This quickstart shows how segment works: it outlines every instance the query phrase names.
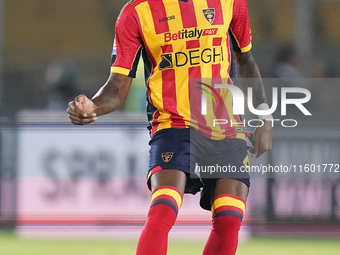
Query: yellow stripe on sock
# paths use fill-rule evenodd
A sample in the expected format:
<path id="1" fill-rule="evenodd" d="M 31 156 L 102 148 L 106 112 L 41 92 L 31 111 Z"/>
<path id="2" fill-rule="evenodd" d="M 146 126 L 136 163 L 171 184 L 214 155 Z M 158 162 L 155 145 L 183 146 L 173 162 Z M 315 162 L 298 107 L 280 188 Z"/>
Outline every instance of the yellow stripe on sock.
<path id="1" fill-rule="evenodd" d="M 233 206 L 239 208 L 244 212 L 245 208 L 245 204 L 243 201 L 236 199 L 232 197 L 219 197 L 221 198 L 216 199 L 213 204 L 212 207 L 212 214 L 214 213 L 215 209 L 216 209 L 222 206 Z"/>
<path id="2" fill-rule="evenodd" d="M 182 198 L 180 194 L 176 191 L 172 189 L 166 188 L 163 189 L 160 189 L 156 191 L 156 192 L 152 194 L 151 201 L 152 201 L 156 198 L 161 195 L 168 195 L 174 198 L 177 204 L 177 205 L 179 209 L 182 203 Z"/>

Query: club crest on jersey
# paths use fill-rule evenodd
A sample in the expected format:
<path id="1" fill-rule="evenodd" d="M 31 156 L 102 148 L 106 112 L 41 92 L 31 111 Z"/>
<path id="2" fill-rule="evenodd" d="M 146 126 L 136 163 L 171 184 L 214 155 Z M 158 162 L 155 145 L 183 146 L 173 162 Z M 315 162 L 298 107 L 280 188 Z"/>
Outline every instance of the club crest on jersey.
<path id="1" fill-rule="evenodd" d="M 215 16 L 215 9 L 213 8 L 206 8 L 208 9 L 203 9 L 203 13 L 208 22 L 211 24 L 214 22 Z"/>
<path id="2" fill-rule="evenodd" d="M 168 162 L 172 159 L 173 155 L 173 152 L 165 152 L 167 153 L 162 153 L 162 157 L 163 161 L 167 163 Z"/>

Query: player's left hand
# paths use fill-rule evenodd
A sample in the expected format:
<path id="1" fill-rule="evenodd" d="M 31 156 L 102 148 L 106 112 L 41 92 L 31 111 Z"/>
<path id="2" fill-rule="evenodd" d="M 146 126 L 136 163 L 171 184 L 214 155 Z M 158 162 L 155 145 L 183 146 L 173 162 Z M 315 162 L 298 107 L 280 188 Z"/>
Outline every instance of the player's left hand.
<path id="1" fill-rule="evenodd" d="M 248 132 L 247 135 L 248 139 L 250 140 L 252 144 L 253 145 L 249 147 L 249 150 L 252 154 L 252 158 L 257 158 L 261 156 L 264 152 L 271 150 L 272 146 L 273 131 L 272 122 L 270 121 L 264 121 L 264 125 L 260 127 L 257 127 L 254 132 Z"/>

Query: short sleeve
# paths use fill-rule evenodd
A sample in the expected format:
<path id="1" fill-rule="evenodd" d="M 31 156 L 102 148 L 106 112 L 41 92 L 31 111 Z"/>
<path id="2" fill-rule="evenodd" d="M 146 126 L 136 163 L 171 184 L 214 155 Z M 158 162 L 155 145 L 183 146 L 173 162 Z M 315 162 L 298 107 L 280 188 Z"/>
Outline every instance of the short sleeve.
<path id="1" fill-rule="evenodd" d="M 246 0 L 234 0 L 233 9 L 233 15 L 232 20 L 230 25 L 231 37 L 233 45 L 233 49 L 238 52 L 243 53 L 250 51 L 252 47 L 251 38 L 251 32 L 249 24 L 248 10 Z"/>
<path id="2" fill-rule="evenodd" d="M 111 64 L 111 73 L 118 73 L 126 75 L 133 78 L 135 77 L 137 67 L 140 55 L 142 44 L 139 28 L 138 22 L 138 18 L 137 14 L 135 10 L 132 6 L 127 5 L 123 9 L 116 23 L 115 32 L 115 38 L 113 46 Z"/>

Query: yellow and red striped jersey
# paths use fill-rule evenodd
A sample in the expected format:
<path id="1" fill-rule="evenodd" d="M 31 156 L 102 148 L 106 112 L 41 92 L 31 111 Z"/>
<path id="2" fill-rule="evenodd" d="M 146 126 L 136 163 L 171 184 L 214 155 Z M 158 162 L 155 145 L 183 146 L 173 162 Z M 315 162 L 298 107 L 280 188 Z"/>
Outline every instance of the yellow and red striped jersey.
<path id="1" fill-rule="evenodd" d="M 201 94 L 206 92 L 197 88 L 202 82 L 212 88 L 214 84 L 231 83 L 229 75 L 231 66 L 232 49 L 241 52 L 248 52 L 251 48 L 251 32 L 249 27 L 248 14 L 246 0 L 134 0 L 125 5 L 116 23 L 116 33 L 113 54 L 111 72 L 134 76 L 139 57 L 142 52 L 147 77 L 147 108 L 152 135 L 159 130 L 170 128 L 182 128 L 193 127 L 206 137 L 217 140 L 228 138 L 245 138 L 239 116 L 233 114 L 232 109 L 233 105 L 231 92 L 226 89 L 215 89 L 214 92 L 218 92 L 221 105 L 214 104 L 213 99 L 207 100 L 208 115 L 201 115 Z M 213 125 L 213 119 L 225 119 L 233 122 L 235 126 L 225 125 Z"/>

